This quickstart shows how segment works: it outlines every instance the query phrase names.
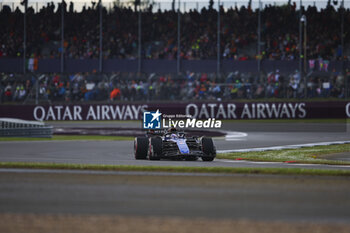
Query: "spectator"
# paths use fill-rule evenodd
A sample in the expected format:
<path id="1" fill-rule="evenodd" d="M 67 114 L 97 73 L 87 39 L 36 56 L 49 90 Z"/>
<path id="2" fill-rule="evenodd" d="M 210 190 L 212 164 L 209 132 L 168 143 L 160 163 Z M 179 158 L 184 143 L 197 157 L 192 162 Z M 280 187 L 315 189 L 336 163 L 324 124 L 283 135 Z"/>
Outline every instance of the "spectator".
<path id="1" fill-rule="evenodd" d="M 249 6 L 220 8 L 221 20 L 221 58 L 226 59 L 244 60 L 260 58 L 274 60 L 296 60 L 299 55 L 299 12 L 296 8 L 296 4 L 286 0 L 286 5 L 265 5 L 261 12 L 262 25 L 261 38 L 263 44 L 261 54 L 256 54 L 257 35 L 256 31 L 258 11 Z M 57 27 L 60 23 L 61 9 L 65 8 L 65 37 L 64 46 L 66 58 L 82 59 L 99 58 L 99 11 L 98 4 L 93 3 L 79 12 L 74 11 L 74 4 L 70 1 L 68 11 L 66 2 L 62 8 L 59 3 L 57 9 L 54 3 L 49 3 L 37 12 L 29 5 L 27 13 L 27 56 L 39 58 L 59 58 L 62 52 L 60 46 L 60 31 Z M 217 57 L 217 11 L 212 7 L 199 9 L 193 9 L 181 13 L 181 58 L 186 60 L 201 59 L 212 59 Z M 345 58 L 345 50 L 341 48 L 340 25 L 340 14 L 341 8 L 335 9 L 329 0 L 325 9 L 319 9 L 315 6 L 308 6 L 303 12 L 307 18 L 309 35 L 307 53 L 309 58 L 314 59 L 321 58 L 326 61 Z M 135 59 L 138 55 L 138 30 L 137 25 L 138 13 L 129 7 L 115 5 L 112 9 L 103 8 L 103 58 Z M 177 53 L 177 12 L 172 10 L 154 11 L 150 7 L 142 12 L 142 56 L 147 59 L 176 59 Z M 13 10 L 5 4 L 0 13 L 0 57 L 21 57 L 23 53 L 23 13 L 17 8 Z M 350 38 L 349 27 L 345 27 L 345 45 L 349 46 Z M 344 12 L 345 23 L 350 20 L 350 12 L 347 8 Z"/>
<path id="2" fill-rule="evenodd" d="M 212 74 L 202 73 L 191 73 L 191 79 L 188 78 L 188 73 L 184 75 L 164 74 L 161 75 L 155 74 L 150 78 L 136 73 L 126 73 L 119 75 L 117 79 L 110 81 L 114 74 L 106 75 L 106 79 L 96 79 L 94 74 L 87 73 L 76 75 L 67 75 L 47 74 L 39 81 L 39 96 L 40 100 L 58 102 L 107 101 L 150 101 L 215 100 L 219 101 L 237 99 L 266 98 L 304 98 L 306 87 L 307 97 L 313 97 L 324 98 L 332 97 L 337 98 L 345 98 L 345 77 L 334 72 L 330 78 L 328 76 L 322 77 L 322 73 L 315 73 L 308 76 L 306 86 L 304 80 L 300 80 L 300 74 L 297 72 L 285 76 L 280 72 L 272 72 L 265 76 L 263 75 L 259 78 L 249 73 L 237 73 L 222 74 L 220 78 Z M 0 82 L 8 84 L 0 86 L 0 98 L 5 102 L 19 101 L 23 102 L 30 93 L 36 93 L 35 86 L 31 75 L 10 75 L 0 74 Z M 81 77 L 79 83 L 75 78 L 73 82 L 71 77 Z"/>

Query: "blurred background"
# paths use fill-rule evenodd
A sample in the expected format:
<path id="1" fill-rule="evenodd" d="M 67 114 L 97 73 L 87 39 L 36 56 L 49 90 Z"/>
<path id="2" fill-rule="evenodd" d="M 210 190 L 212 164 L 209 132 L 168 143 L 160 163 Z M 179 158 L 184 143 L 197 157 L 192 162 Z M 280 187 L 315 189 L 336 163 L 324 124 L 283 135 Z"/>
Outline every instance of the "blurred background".
<path id="1" fill-rule="evenodd" d="M 158 101 L 214 100 L 259 99 L 315 99 L 340 100 L 349 98 L 350 54 L 350 1 L 334 0 L 322 1 L 260 0 L 217 1 L 209 0 L 187 1 L 118 0 L 114 1 L 10 1 L 0 1 L 0 103 L 60 102 L 64 103 L 79 102 Z"/>

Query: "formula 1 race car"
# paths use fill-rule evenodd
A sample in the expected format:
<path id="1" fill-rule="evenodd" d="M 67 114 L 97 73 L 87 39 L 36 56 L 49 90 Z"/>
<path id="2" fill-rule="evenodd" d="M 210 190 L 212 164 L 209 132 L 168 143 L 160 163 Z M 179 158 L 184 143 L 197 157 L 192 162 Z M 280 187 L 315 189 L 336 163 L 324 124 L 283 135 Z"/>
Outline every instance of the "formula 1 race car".
<path id="1" fill-rule="evenodd" d="M 205 137 L 199 137 L 195 136 L 189 137 L 183 132 L 178 132 L 175 128 L 170 130 L 151 130 L 147 132 L 146 136 L 142 137 L 136 137 L 134 143 L 134 151 L 135 159 L 146 159 L 153 160 L 168 159 L 181 160 L 196 161 L 200 156 L 203 161 L 213 161 L 216 156 L 216 149 L 211 138 Z"/>

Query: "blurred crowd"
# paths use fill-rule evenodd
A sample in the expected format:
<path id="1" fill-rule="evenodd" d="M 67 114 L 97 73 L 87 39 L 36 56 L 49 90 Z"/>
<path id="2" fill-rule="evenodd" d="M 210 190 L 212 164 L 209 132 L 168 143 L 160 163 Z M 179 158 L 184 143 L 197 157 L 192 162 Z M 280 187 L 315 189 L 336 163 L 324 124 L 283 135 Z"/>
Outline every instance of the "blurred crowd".
<path id="1" fill-rule="evenodd" d="M 220 54 L 223 59 L 245 60 L 261 58 L 275 60 L 292 60 L 297 59 L 299 52 L 299 12 L 294 1 L 286 1 L 286 5 L 266 5 L 261 12 L 261 55 L 256 54 L 257 38 L 258 13 L 257 9 L 252 9 L 250 4 L 241 7 L 221 8 L 221 32 L 220 39 L 221 49 Z M 307 20 L 307 50 L 308 58 L 313 59 L 336 60 L 348 55 L 341 49 L 341 8 L 335 7 L 330 0 L 327 7 L 319 10 L 316 6 L 309 6 L 303 10 Z M 214 59 L 217 55 L 217 11 L 213 6 L 213 2 L 209 1 L 208 7 L 200 9 L 193 9 L 181 13 L 181 59 Z M 64 42 L 65 56 L 69 58 L 82 59 L 99 57 L 99 13 L 98 4 L 93 2 L 90 7 L 84 7 L 81 11 L 77 12 L 73 3 L 65 4 Z M 124 7 L 115 5 L 109 9 L 103 7 L 103 58 L 135 59 L 138 55 L 138 14 L 133 7 Z M 155 10 L 150 6 L 142 11 L 142 57 L 148 59 L 176 59 L 177 53 L 177 12 L 173 10 Z M 60 46 L 61 34 L 60 28 L 62 8 L 59 4 L 49 3 L 36 13 L 32 7 L 28 7 L 27 20 L 27 57 L 48 58 L 59 58 L 62 51 Z M 4 4 L 0 13 L 0 57 L 21 57 L 23 53 L 23 13 L 18 8 L 14 10 Z M 350 40 L 350 27 L 344 26 L 344 46 L 348 47 Z M 345 8 L 344 17 L 345 26 L 350 24 L 350 10 Z"/>
<path id="2" fill-rule="evenodd" d="M 164 74 L 117 73 L 111 74 L 79 73 L 69 75 L 53 74 L 45 74 L 37 76 L 18 74 L 0 74 L 0 103 L 21 102 L 29 102 L 34 100 L 37 92 L 40 102 L 65 102 L 69 103 L 102 101 L 106 102 L 121 101 L 188 101 L 205 100 L 216 101 L 245 99 L 284 98 L 289 99 L 306 98 L 344 98 L 346 89 L 349 85 L 350 73 L 349 71 L 345 77 L 337 73 L 325 76 L 321 73 L 310 75 L 301 80 L 299 72 L 285 75 L 277 70 L 260 76 L 250 73 L 241 73 L 237 72 L 220 75 L 203 73 L 194 73 L 188 72 L 182 75 Z"/>

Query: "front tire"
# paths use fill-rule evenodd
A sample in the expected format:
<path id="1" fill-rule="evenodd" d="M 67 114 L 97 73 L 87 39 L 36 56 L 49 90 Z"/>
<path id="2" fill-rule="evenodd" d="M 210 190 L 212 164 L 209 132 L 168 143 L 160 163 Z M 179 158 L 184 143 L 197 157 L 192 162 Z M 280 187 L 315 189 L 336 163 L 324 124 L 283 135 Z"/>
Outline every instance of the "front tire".
<path id="1" fill-rule="evenodd" d="M 202 150 L 203 154 L 202 159 L 204 161 L 213 161 L 216 156 L 216 150 L 214 146 L 214 144 L 212 138 L 203 137 L 201 141 L 202 143 Z"/>
<path id="2" fill-rule="evenodd" d="M 134 155 L 136 160 L 146 159 L 147 158 L 148 146 L 148 138 L 146 137 L 136 137 L 134 141 Z"/>
<path id="3" fill-rule="evenodd" d="M 154 137 L 150 139 L 149 154 L 148 156 L 149 160 L 160 160 L 162 153 L 162 141 L 161 137 Z"/>

